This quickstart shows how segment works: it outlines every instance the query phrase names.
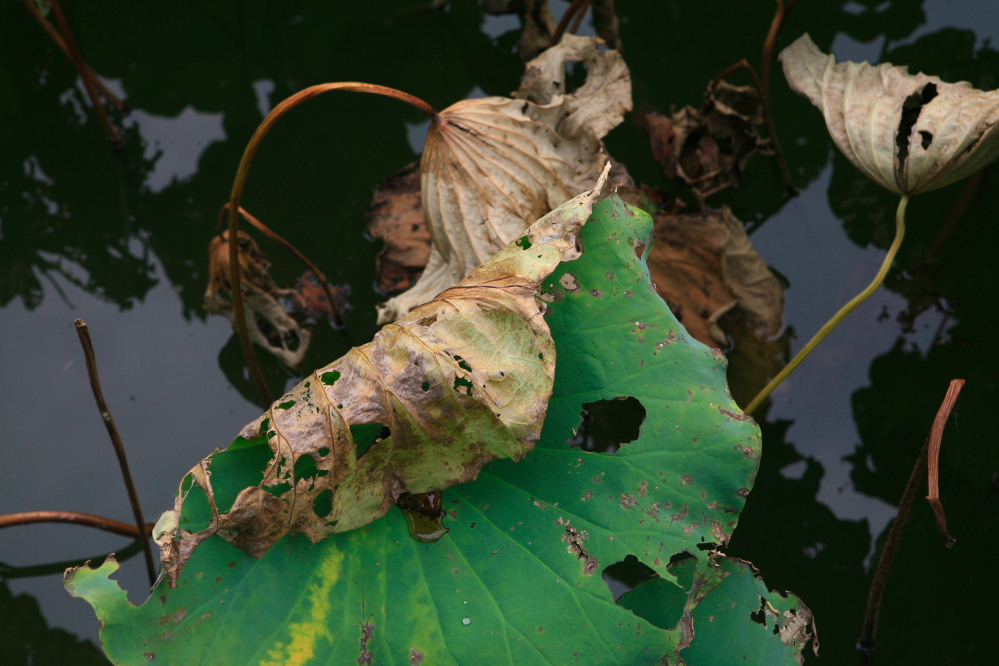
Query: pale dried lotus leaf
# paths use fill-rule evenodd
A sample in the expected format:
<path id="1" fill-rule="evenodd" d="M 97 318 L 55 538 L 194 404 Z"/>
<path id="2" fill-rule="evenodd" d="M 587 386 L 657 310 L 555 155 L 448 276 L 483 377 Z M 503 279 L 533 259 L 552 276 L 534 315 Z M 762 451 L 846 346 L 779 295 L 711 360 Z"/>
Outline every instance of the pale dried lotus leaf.
<path id="1" fill-rule="evenodd" d="M 885 63 L 877 66 L 850 62 L 837 63 L 832 55 L 823 54 L 806 33 L 779 54 L 791 89 L 805 96 L 823 112 L 829 132 L 836 144 L 855 166 L 881 185 L 896 193 L 910 195 L 938 188 L 966 177 L 999 157 L 999 141 L 996 130 L 999 119 L 999 91 L 983 92 L 964 82 L 953 84 L 921 73 L 909 74 L 907 67 Z"/>
<path id="2" fill-rule="evenodd" d="M 533 221 L 573 195 L 589 187 L 608 160 L 601 139 L 631 107 L 630 75 L 619 53 L 608 50 L 601 52 L 599 39 L 566 35 L 561 42 L 528 64 L 521 87 L 512 98 L 490 97 L 460 101 L 440 113 L 440 122 L 431 126 L 420 166 L 423 202 L 433 245 L 425 271 L 413 288 L 380 306 L 379 323 L 390 322 L 454 284 L 520 234 Z M 589 70 L 584 85 L 574 93 L 565 93 L 565 64 L 575 61 L 584 62 Z"/>
<path id="3" fill-rule="evenodd" d="M 214 517 L 208 529 L 194 534 L 182 530 L 160 538 L 166 572 L 174 581 L 191 552 L 208 534 L 217 533 L 254 555 L 261 555 L 288 532 L 304 532 L 312 541 L 365 525 L 383 515 L 403 492 L 424 493 L 475 479 L 484 464 L 500 458 L 519 459 L 532 449 L 541 432 L 554 377 L 555 348 L 537 296 L 541 282 L 563 261 L 579 257 L 575 236 L 586 220 L 607 178 L 605 170 L 595 188 L 552 211 L 457 285 L 377 333 L 373 340 L 313 373 L 240 433 L 245 440 L 265 440 L 274 454 L 259 484 L 240 490 L 231 508 L 216 509 L 210 479 L 211 456 L 189 474 L 207 495 Z M 358 450 L 350 427 L 380 425 L 382 433 L 368 450 Z M 318 514 L 314 502 L 325 493 L 330 499 L 331 510 Z M 173 509 L 180 516 L 186 494 L 181 491 Z"/>

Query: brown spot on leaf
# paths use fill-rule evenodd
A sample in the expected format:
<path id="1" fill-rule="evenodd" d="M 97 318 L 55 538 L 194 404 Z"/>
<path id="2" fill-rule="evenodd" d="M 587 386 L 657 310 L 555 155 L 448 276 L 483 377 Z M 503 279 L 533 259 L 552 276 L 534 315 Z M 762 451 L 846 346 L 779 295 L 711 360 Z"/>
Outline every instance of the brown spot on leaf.
<path id="1" fill-rule="evenodd" d="M 361 625 L 360 647 L 360 651 L 357 662 L 358 666 L 371 666 L 373 663 L 373 653 L 368 650 L 368 645 L 373 635 L 374 625 L 370 623 L 365 623 Z"/>
<path id="2" fill-rule="evenodd" d="M 585 541 L 589 536 L 588 532 L 584 530 L 578 530 L 566 522 L 565 525 L 565 531 L 562 537 L 562 542 L 567 544 L 567 551 L 572 554 L 582 561 L 582 575 L 592 575 L 596 570 L 598 566 L 598 560 L 587 552 L 584 546 Z"/>
<path id="3" fill-rule="evenodd" d="M 719 406 L 718 408 L 721 413 L 730 419 L 742 422 L 750 421 L 753 419 L 750 415 L 740 412 L 734 412 L 723 408 Z"/>
<path id="4" fill-rule="evenodd" d="M 721 522 L 713 519 L 709 524 L 709 531 L 715 539 L 716 544 L 722 545 L 727 542 L 727 537 L 724 531 L 724 528 Z"/>
<path id="5" fill-rule="evenodd" d="M 576 276 L 571 273 L 567 272 L 559 279 L 559 284 L 568 291 L 574 292 L 579 290 L 579 285 Z"/>
<path id="6" fill-rule="evenodd" d="M 410 648 L 410 656 L 409 663 L 411 666 L 415 666 L 424 663 L 424 655 L 422 651 L 416 648 Z"/>

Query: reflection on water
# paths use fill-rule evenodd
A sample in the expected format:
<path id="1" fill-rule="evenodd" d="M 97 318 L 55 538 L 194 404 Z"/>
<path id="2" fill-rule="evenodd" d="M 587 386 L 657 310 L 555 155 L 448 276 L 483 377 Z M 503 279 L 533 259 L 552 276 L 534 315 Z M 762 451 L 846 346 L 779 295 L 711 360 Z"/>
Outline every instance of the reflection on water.
<path id="1" fill-rule="evenodd" d="M 186 106 L 177 116 L 168 118 L 146 113 L 140 110 L 133 111 L 130 118 L 141 130 L 145 145 L 144 158 L 154 166 L 144 185 L 154 194 L 160 193 L 168 186 L 188 179 L 197 173 L 200 156 L 212 143 L 225 141 L 226 135 L 223 126 L 223 113 L 201 113 L 191 106 Z"/>
<path id="2" fill-rule="evenodd" d="M 123 155 L 112 154 L 69 64 L 16 2 L 0 7 L 0 172 L 0 377 L 7 464 L 0 468 L 1 510 L 74 509 L 127 519 L 129 514 L 106 436 L 91 401 L 71 319 L 85 318 L 92 329 L 106 395 L 124 436 L 146 511 L 152 517 L 164 508 L 183 472 L 260 413 L 228 322 L 203 317 L 206 249 L 246 140 L 269 108 L 294 91 L 319 81 L 366 80 L 409 90 L 440 108 L 470 94 L 507 94 L 520 78 L 514 19 L 482 17 L 475 2 L 461 2 L 396 18 L 376 3 L 311 3 L 290 10 L 268 3 L 187 7 L 134 5 L 112 13 L 86 4 L 66 8 L 88 62 L 131 106 Z M 764 464 L 728 552 L 755 561 L 770 586 L 795 590 L 817 614 L 826 662 L 851 663 L 867 592 L 870 562 L 949 378 L 969 380 L 944 441 L 940 490 L 957 546 L 943 549 L 926 505 L 917 503 L 889 583 L 878 642 L 886 663 L 979 663 L 990 628 L 986 614 L 950 621 L 937 612 L 914 616 L 914 608 L 960 608 L 999 593 L 995 557 L 999 500 L 990 483 L 999 466 L 990 418 L 996 400 L 994 295 L 999 197 L 993 168 L 969 191 L 963 183 L 913 199 L 908 237 L 885 289 L 851 316 L 778 392 L 764 422 Z M 333 282 L 353 285 L 353 307 L 345 333 L 319 327 L 304 367 L 319 366 L 370 337 L 374 327 L 374 245 L 363 239 L 363 216 L 375 184 L 414 158 L 424 129 L 420 113 L 368 96 L 330 96 L 303 106 L 274 128 L 250 175 L 246 205 L 315 259 Z M 790 279 L 786 317 L 799 345 L 870 278 L 890 238 L 894 200 L 832 151 L 819 113 L 789 91 L 775 67 L 771 104 L 802 197 L 787 202 L 777 174 L 764 157 L 754 159 L 739 190 L 720 197 L 755 231 L 751 238 L 765 261 Z M 786 25 L 782 45 L 808 29 L 819 46 L 841 48 L 840 57 L 882 58 L 988 89 L 999 84 L 999 57 L 988 41 L 999 27 L 995 2 L 865 2 L 798 3 Z M 772 3 L 618 3 L 638 112 L 699 103 L 706 81 L 743 56 L 756 62 L 771 17 Z M 0 562 L 20 566 L 124 547 L 117 539 L 62 525 L 0 531 Z M 37 596 L 49 623 L 93 639 L 98 628 L 88 607 L 66 595 L 56 576 L 10 581 L 12 593 Z M 641 130 L 628 123 L 611 134 L 609 148 L 640 182 L 666 185 Z M 141 565 L 125 565 L 119 577 L 139 603 L 145 583 Z M 299 268 L 266 246 L 277 281 L 290 281 Z M 295 380 L 286 370 L 265 363 L 265 371 L 278 386 Z M 914 628 L 940 640 L 912 642 Z"/>

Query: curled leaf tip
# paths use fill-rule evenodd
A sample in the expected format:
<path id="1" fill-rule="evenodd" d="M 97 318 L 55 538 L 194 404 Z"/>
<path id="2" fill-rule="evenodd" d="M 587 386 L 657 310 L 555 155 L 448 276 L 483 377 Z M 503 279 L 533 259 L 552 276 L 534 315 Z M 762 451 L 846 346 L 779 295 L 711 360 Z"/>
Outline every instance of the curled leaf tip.
<path id="1" fill-rule="evenodd" d="M 942 187 L 974 173 L 999 157 L 999 142 L 996 131 L 999 120 L 999 91 L 986 92 L 973 88 L 969 82 L 948 83 L 935 76 L 909 73 L 907 67 L 885 63 L 874 66 L 867 63 L 836 62 L 834 56 L 823 53 L 806 33 L 781 52 L 780 57 L 788 82 L 792 89 L 806 97 L 823 112 L 829 133 L 838 147 L 855 166 L 884 187 L 901 195 L 910 195 Z"/>

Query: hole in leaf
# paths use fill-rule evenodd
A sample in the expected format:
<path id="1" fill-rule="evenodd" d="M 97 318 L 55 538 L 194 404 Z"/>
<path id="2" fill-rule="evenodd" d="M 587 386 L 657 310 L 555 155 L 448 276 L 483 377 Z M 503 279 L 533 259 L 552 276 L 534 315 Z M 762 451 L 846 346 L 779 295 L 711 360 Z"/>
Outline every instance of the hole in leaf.
<path id="1" fill-rule="evenodd" d="M 529 241 L 529 237 L 526 235 L 517 240 L 515 244 L 525 250 L 529 249 L 533 244 Z"/>
<path id="2" fill-rule="evenodd" d="M 309 455 L 301 455 L 295 463 L 295 479 L 313 479 L 317 473 L 317 467 L 314 459 Z"/>
<path id="3" fill-rule="evenodd" d="M 933 135 L 929 132 L 922 129 L 919 133 L 921 138 L 921 144 L 923 149 L 926 150 L 929 148 L 932 143 L 933 139 Z"/>
<path id="4" fill-rule="evenodd" d="M 567 440 L 570 447 L 576 447 L 589 452 L 614 453 L 623 445 L 638 439 L 641 426 L 644 422 L 647 413 L 643 405 L 635 397 L 623 397 L 583 404 L 581 423 L 574 435 Z"/>
<path id="5" fill-rule="evenodd" d="M 617 600 L 641 582 L 657 576 L 654 570 L 641 562 L 633 555 L 628 555 L 624 560 L 612 564 L 605 568 L 602 575 L 603 579 L 608 586 L 615 600 Z"/>
<path id="6" fill-rule="evenodd" d="M 919 91 L 914 92 L 905 99 L 902 106 L 900 119 L 895 139 L 898 155 L 898 170 L 901 171 L 905 168 L 909 150 L 909 139 L 923 107 L 937 96 L 937 86 L 930 81 Z M 924 143 L 923 148 L 927 147 L 925 135 L 922 139 Z"/>
<path id="7" fill-rule="evenodd" d="M 575 91 L 585 84 L 588 72 L 587 67 L 581 62 L 576 61 L 568 63 L 566 68 L 565 87 L 565 91 Z"/>
<path id="8" fill-rule="evenodd" d="M 290 483 L 281 483 L 273 486 L 265 486 L 265 490 L 269 493 L 277 497 L 280 497 L 292 489 Z"/>
<path id="9" fill-rule="evenodd" d="M 322 447 L 317 452 L 320 457 L 324 457 L 330 454 L 330 449 L 327 447 Z"/>
<path id="10" fill-rule="evenodd" d="M 424 392 L 429 391 L 430 387 L 430 382 L 426 381 L 422 383 L 421 388 Z"/>
<path id="11" fill-rule="evenodd" d="M 334 371 L 326 372 L 321 375 L 321 380 L 324 384 L 332 386 L 340 377 L 342 374 L 335 370 Z"/>
<path id="12" fill-rule="evenodd" d="M 758 609 L 750 613 L 750 619 L 755 622 L 765 627 L 767 626 L 766 613 L 766 599 L 762 596 L 760 596 L 760 605 Z"/>
<path id="13" fill-rule="evenodd" d="M 674 629 L 683 615 L 688 595 L 688 591 L 692 589 L 696 567 L 696 558 L 688 553 L 682 552 L 671 558 L 668 569 L 671 574 L 676 577 L 675 581 L 654 574 L 635 583 L 630 591 L 626 592 L 617 599 L 617 603 L 655 626 L 669 630 Z M 612 566 L 627 565 L 634 556 L 629 556 L 625 561 Z"/>
<path id="14" fill-rule="evenodd" d="M 472 372 L 472 368 L 460 355 L 455 355 L 454 358 L 456 362 L 458 362 L 459 367 L 468 372 Z"/>
<path id="15" fill-rule="evenodd" d="M 387 432 L 388 428 L 379 423 L 373 424 L 363 424 L 350 426 L 351 436 L 355 443 L 356 450 L 356 454 L 358 458 L 365 454 L 376 442 L 387 438 L 389 433 L 382 437 L 382 433 Z"/>
<path id="16" fill-rule="evenodd" d="M 471 389 L 473 385 L 472 382 L 464 378 L 456 376 L 454 382 L 453 387 L 455 391 L 460 392 L 464 388 L 466 395 L 471 396 Z"/>
<path id="17" fill-rule="evenodd" d="M 313 501 L 313 510 L 316 515 L 321 518 L 324 518 L 330 514 L 332 510 L 332 492 L 330 489 L 326 489 L 319 494 Z"/>

